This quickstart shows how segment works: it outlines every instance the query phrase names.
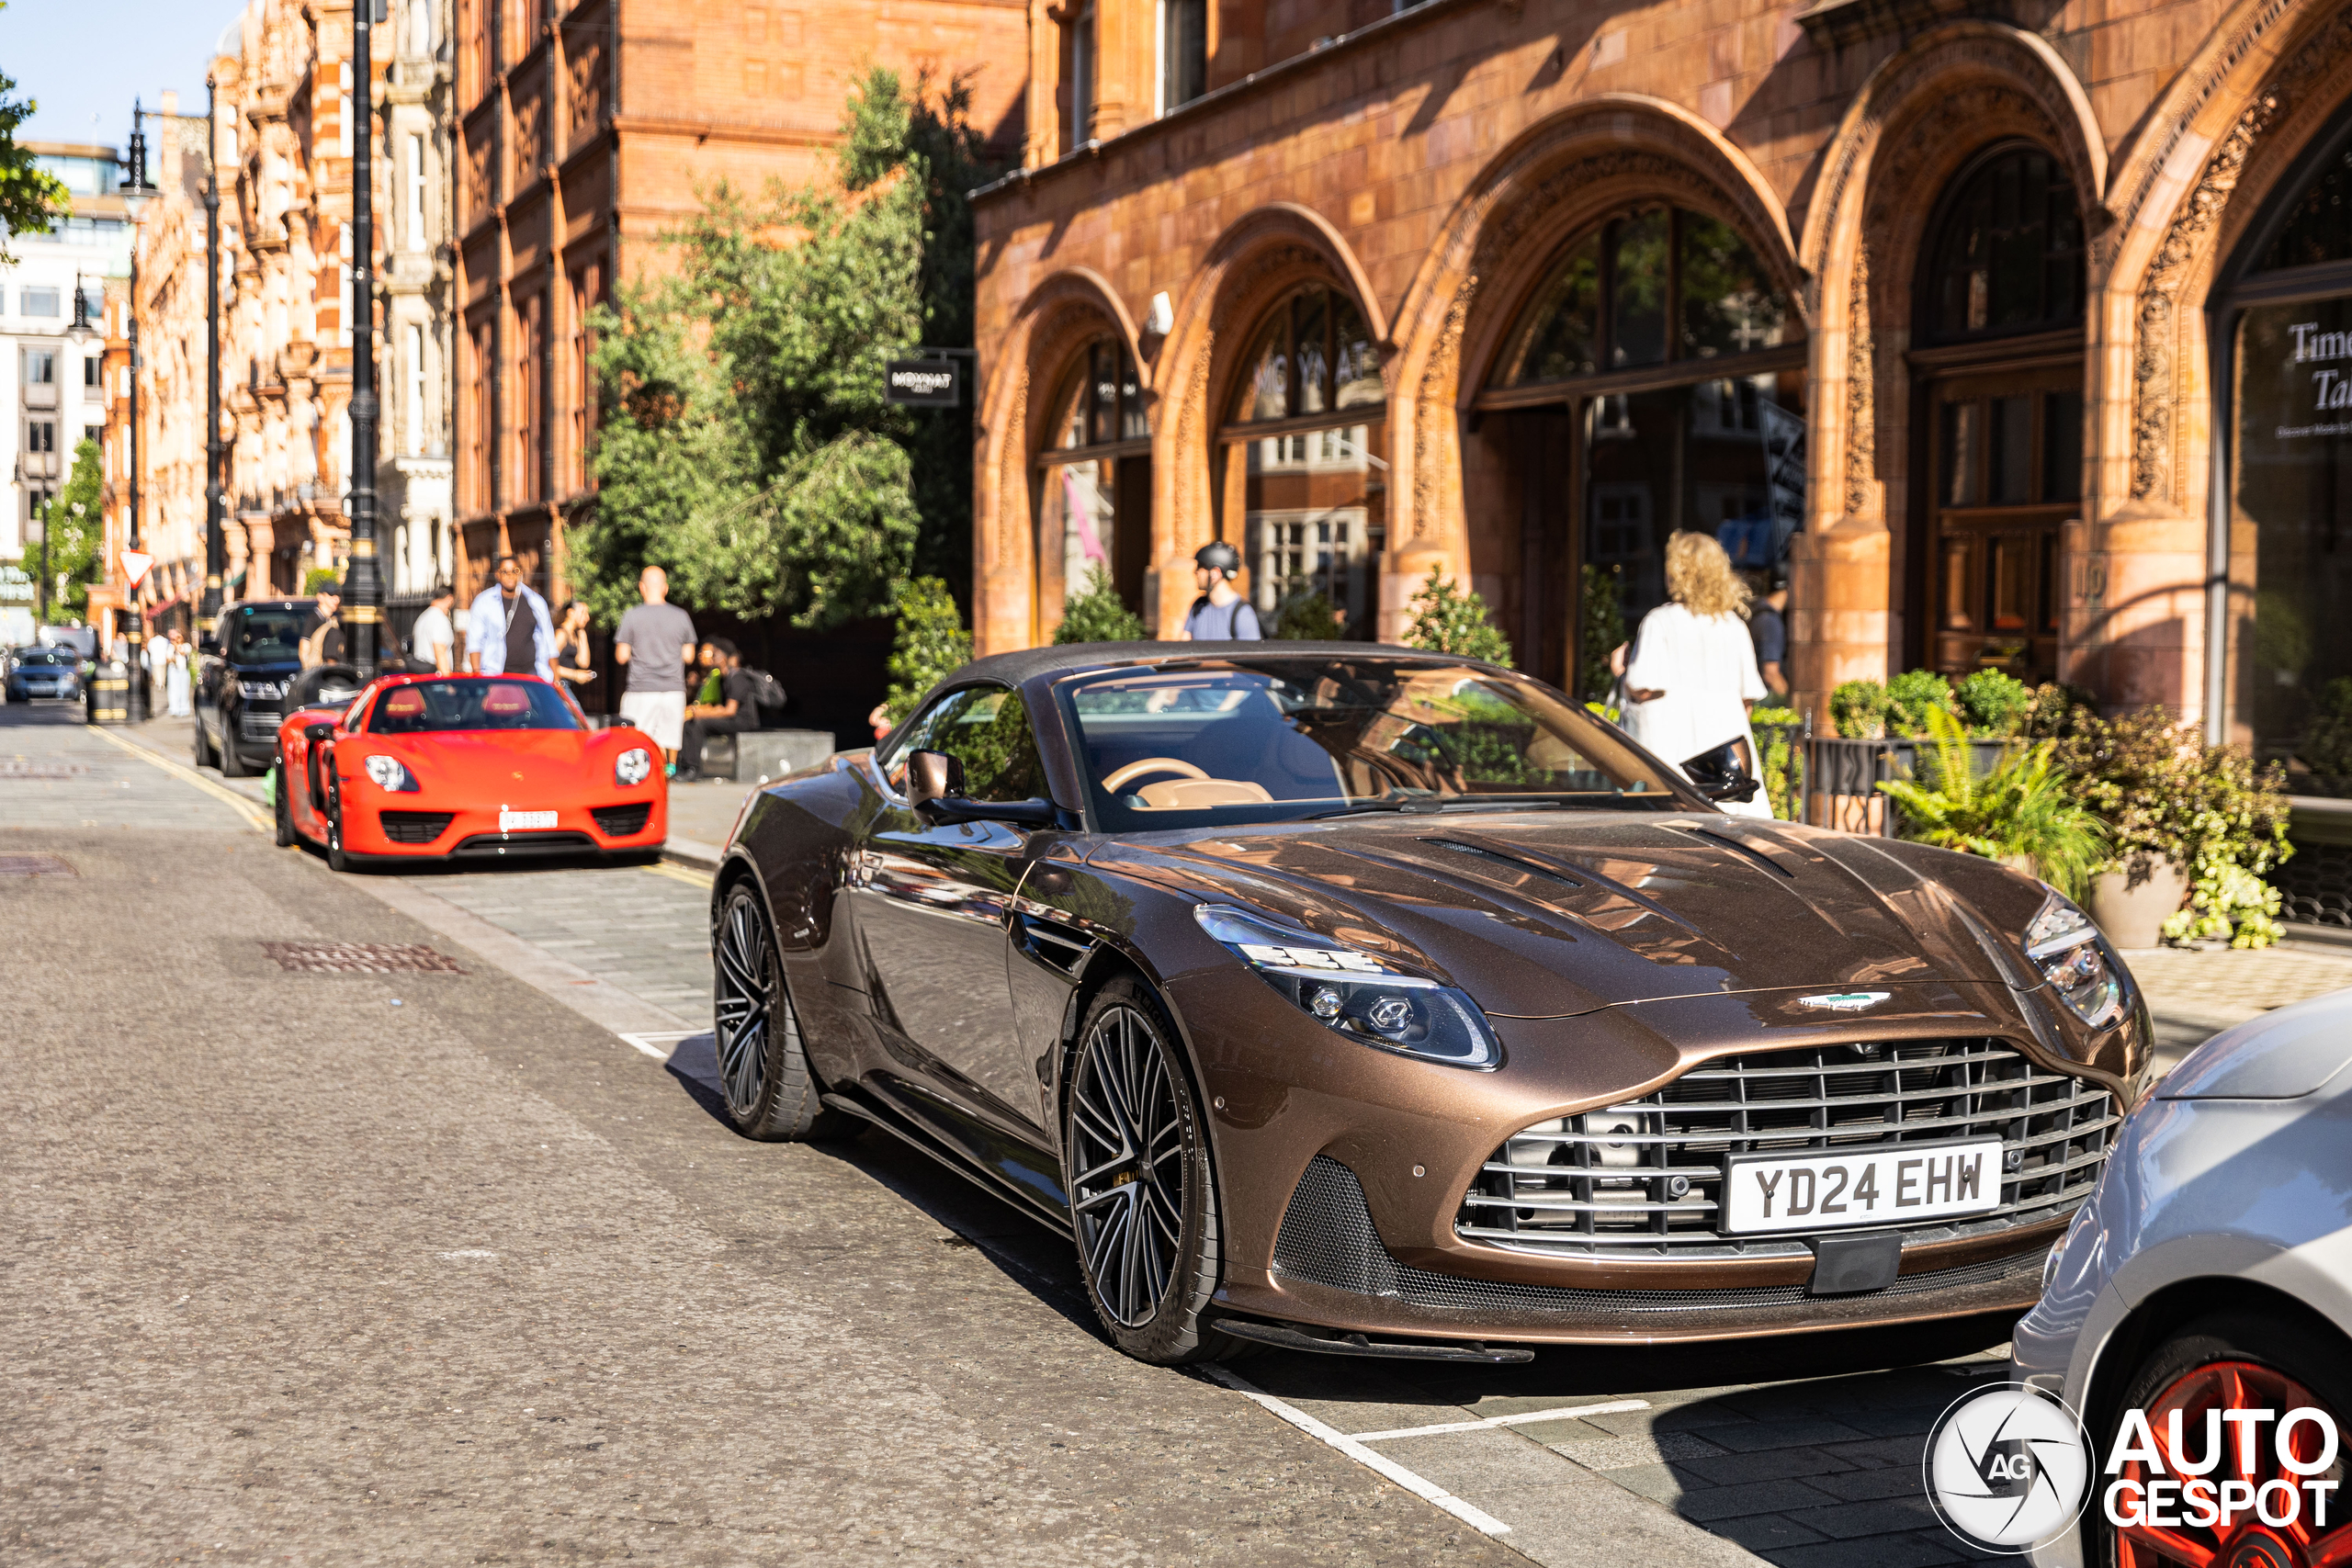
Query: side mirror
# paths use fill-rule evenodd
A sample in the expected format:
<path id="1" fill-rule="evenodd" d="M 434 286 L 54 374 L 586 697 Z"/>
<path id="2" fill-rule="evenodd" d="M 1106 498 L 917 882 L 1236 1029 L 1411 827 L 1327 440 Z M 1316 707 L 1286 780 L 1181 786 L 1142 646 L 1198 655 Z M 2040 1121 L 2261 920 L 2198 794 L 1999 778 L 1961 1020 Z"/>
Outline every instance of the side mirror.
<path id="1" fill-rule="evenodd" d="M 305 725 L 303 732 L 306 740 L 315 745 L 332 739 L 337 728 L 334 722 L 320 722 Z"/>
<path id="2" fill-rule="evenodd" d="M 1751 801 L 1761 786 L 1760 781 L 1743 773 L 1736 773 L 1724 781 L 1702 786 L 1702 792 L 1709 800 L 1744 802 Z"/>
<path id="3" fill-rule="evenodd" d="M 1009 802 L 976 801 L 967 797 L 963 766 L 959 760 L 943 752 L 918 750 L 909 755 L 905 791 L 911 810 L 931 826 L 981 821 L 995 821 L 1033 828 L 1053 826 L 1057 815 L 1051 800 L 1036 799 Z"/>

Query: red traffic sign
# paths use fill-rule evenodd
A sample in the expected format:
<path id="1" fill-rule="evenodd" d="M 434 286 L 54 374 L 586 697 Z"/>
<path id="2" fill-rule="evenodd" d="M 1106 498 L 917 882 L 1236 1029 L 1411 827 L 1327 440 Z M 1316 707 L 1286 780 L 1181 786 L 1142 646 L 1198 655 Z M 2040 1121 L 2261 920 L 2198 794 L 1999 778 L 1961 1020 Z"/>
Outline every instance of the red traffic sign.
<path id="1" fill-rule="evenodd" d="M 119 552 L 119 560 L 130 585 L 134 588 L 140 584 L 153 565 L 154 558 L 151 553 L 125 549 Z"/>

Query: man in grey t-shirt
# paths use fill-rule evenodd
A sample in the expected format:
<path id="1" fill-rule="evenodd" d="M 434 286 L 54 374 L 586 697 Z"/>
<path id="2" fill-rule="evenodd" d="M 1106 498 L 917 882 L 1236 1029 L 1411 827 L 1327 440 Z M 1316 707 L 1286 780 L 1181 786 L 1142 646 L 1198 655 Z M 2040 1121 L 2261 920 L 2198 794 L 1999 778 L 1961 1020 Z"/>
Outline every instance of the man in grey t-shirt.
<path id="1" fill-rule="evenodd" d="M 682 739 L 685 691 L 684 667 L 694 655 L 697 636 L 690 617 L 683 609 L 666 604 L 667 578 L 662 568 L 650 565 L 641 571 L 639 586 L 643 603 L 625 613 L 616 633 L 615 657 L 627 670 L 626 689 L 619 705 L 620 718 L 647 733 L 664 752 L 665 771 L 673 773 Z"/>

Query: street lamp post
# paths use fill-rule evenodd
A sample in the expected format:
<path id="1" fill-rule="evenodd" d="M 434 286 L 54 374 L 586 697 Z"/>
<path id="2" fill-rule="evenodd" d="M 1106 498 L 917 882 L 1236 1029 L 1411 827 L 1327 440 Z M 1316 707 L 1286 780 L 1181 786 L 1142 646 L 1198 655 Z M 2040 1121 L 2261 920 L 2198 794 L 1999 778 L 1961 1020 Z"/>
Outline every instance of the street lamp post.
<path id="1" fill-rule="evenodd" d="M 380 19 L 380 0 L 358 0 L 354 8 L 354 70 L 356 82 L 353 186 L 355 195 L 353 238 L 351 445 L 349 483 L 350 568 L 344 586 L 343 618 L 348 623 L 350 657 L 362 681 L 371 680 L 377 672 L 379 626 L 381 619 L 382 584 L 377 560 L 375 482 L 379 403 L 375 378 L 371 148 L 373 136 L 372 25 Z"/>
<path id="2" fill-rule="evenodd" d="M 139 330 L 140 214 L 157 190 L 148 176 L 142 107 L 135 98 L 133 126 L 124 166 L 128 175 L 119 191 L 131 226 L 130 305 L 127 331 L 130 367 L 130 461 L 126 548 L 135 551 L 141 547 L 141 434 L 139 412 L 139 374 L 141 367 Z M 119 634 L 127 639 L 131 653 L 126 662 L 126 722 L 140 723 L 149 717 L 148 688 L 141 671 L 140 647 L 143 640 L 143 620 L 138 602 L 139 586 L 126 580 L 123 615 L 127 629 Z M 76 321 L 86 327 L 86 308 L 77 281 Z"/>
<path id="3" fill-rule="evenodd" d="M 220 297 L 219 271 L 220 253 L 219 217 L 220 200 L 217 174 L 217 120 L 213 78 L 208 73 L 208 140 L 207 177 L 204 198 L 207 216 L 207 287 L 208 463 L 205 584 L 199 610 L 201 633 L 213 633 L 221 609 L 225 567 L 223 491 L 221 482 Z"/>

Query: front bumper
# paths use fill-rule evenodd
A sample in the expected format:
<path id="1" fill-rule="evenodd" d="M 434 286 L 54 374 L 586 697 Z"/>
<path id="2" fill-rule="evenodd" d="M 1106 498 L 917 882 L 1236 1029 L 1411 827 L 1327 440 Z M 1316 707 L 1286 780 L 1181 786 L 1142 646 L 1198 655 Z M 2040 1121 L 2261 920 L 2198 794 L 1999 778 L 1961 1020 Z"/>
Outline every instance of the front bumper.
<path id="1" fill-rule="evenodd" d="M 1464 1196 L 1509 1134 L 1556 1117 L 1618 1105 L 1724 1055 L 1855 1042 L 1996 1036 L 2037 1065 L 2106 1088 L 2124 1106 L 2147 1045 L 2135 1017 L 2100 1039 L 2086 1062 L 2065 1057 L 2055 1032 L 2007 987 L 1994 983 L 1909 986 L 1865 1020 L 1820 1021 L 1758 992 L 1618 1007 L 1568 1020 L 1493 1020 L 1507 1052 L 1501 1069 L 1476 1074 L 1364 1049 L 1307 1023 L 1269 988 L 1192 976 L 1171 987 L 1211 1101 L 1228 1247 L 1220 1303 L 1237 1313 L 1367 1333 L 1579 1342 L 1699 1339 L 2022 1311 L 2037 1298 L 2042 1262 L 2074 1208 L 1990 1231 L 1908 1232 L 1895 1284 L 1863 1295 L 1810 1296 L 1811 1251 L 1781 1246 L 1762 1256 L 1559 1257 L 1473 1242 L 1455 1233 Z"/>
<path id="2" fill-rule="evenodd" d="M 659 788 L 614 789 L 611 799 L 559 807 L 553 829 L 502 831 L 499 807 L 460 806 L 436 800 L 424 791 L 390 796 L 368 786 L 364 802 L 351 798 L 361 792 L 346 782 L 343 822 L 345 851 L 362 857 L 496 860 L 551 854 L 641 852 L 659 849 L 666 840 L 666 793 Z"/>

